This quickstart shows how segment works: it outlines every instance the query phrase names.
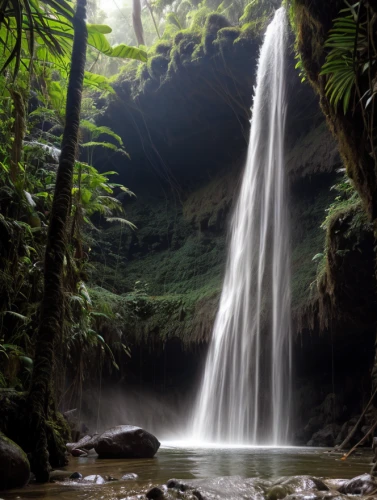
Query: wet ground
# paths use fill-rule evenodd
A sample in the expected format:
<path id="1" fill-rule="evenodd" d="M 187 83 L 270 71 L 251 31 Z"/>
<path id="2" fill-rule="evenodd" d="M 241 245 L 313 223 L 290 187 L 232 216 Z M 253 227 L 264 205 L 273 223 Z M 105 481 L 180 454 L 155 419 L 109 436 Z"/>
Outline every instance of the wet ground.
<path id="1" fill-rule="evenodd" d="M 51 483 L 46 485 L 30 485 L 23 489 L 0 494 L 1 499 L 31 499 L 94 500 L 122 499 L 145 491 L 152 485 L 165 484 L 170 478 L 191 479 L 200 479 L 239 475 L 245 477 L 257 477 L 263 479 L 274 480 L 282 476 L 305 475 L 333 478 L 351 478 L 370 470 L 371 454 L 369 450 L 355 455 L 344 461 L 340 460 L 341 456 L 330 454 L 324 449 L 302 448 L 199 448 L 192 448 L 179 444 L 165 443 L 160 449 L 155 458 L 144 460 L 100 460 L 94 455 L 84 458 L 70 458 L 70 463 L 65 469 L 74 472 L 80 472 L 84 477 L 95 474 L 103 476 L 112 476 L 117 479 L 128 473 L 138 474 L 137 480 L 109 482 L 103 485 L 97 485 L 74 482 Z"/>

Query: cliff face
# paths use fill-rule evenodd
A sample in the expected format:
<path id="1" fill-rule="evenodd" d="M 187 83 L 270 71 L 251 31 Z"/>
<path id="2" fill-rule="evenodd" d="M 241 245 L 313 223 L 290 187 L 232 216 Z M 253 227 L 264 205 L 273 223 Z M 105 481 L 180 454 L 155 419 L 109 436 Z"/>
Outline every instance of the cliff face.
<path id="1" fill-rule="evenodd" d="M 158 72 L 152 59 L 139 80 L 120 79 L 116 85 L 119 99 L 109 104 L 102 121 L 121 136 L 132 159 L 113 164 L 120 173 L 121 181 L 136 194 L 136 198 L 123 197 L 128 219 L 138 227 L 135 231 L 113 226 L 106 228 L 101 242 L 91 251 L 98 262 L 92 276 L 94 300 L 108 301 L 110 307 L 123 318 L 133 355 L 124 369 L 129 379 L 148 387 L 174 391 L 193 390 L 211 333 L 217 307 L 226 260 L 226 238 L 233 200 L 236 196 L 246 154 L 252 93 L 260 38 L 217 26 L 212 32 L 212 46 L 198 60 L 190 56 L 199 40 L 181 38 L 164 53 L 165 61 Z M 295 441 L 305 444 L 312 435 L 333 420 L 334 412 L 328 418 L 329 394 L 335 393 L 337 403 L 347 410 L 337 412 L 337 425 L 360 412 L 365 392 L 352 397 L 353 380 L 366 379 L 370 361 L 369 349 L 374 344 L 370 326 L 374 320 L 366 300 L 374 280 L 368 278 L 370 270 L 370 255 L 357 259 L 368 231 L 361 227 L 359 236 L 340 237 L 340 232 L 347 233 L 347 228 L 333 230 L 338 236 L 338 247 L 334 249 L 349 300 L 360 292 L 352 288 L 355 266 L 364 269 L 364 286 L 359 305 L 361 316 L 366 309 L 369 315 L 366 324 L 340 320 L 330 326 L 325 303 L 319 292 L 318 263 L 313 257 L 324 253 L 327 232 L 321 227 L 328 209 L 338 194 L 330 188 L 339 181 L 341 164 L 336 145 L 325 125 L 314 93 L 308 85 L 301 85 L 297 73 L 291 70 L 289 81 L 290 98 L 287 135 L 287 174 L 289 181 L 292 252 L 292 312 L 295 337 L 296 382 L 295 403 L 299 432 Z M 97 164 L 108 170 L 106 157 L 97 157 Z M 308 421 L 319 414 L 321 418 L 307 426 Z M 344 376 L 351 382 L 344 386 Z"/>

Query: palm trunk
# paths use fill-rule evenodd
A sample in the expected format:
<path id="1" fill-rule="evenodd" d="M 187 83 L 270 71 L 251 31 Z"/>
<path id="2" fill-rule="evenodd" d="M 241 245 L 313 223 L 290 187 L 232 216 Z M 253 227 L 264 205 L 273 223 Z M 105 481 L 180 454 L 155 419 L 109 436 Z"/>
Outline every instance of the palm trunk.
<path id="1" fill-rule="evenodd" d="M 66 246 L 67 224 L 71 208 L 71 197 L 74 167 L 78 142 L 78 136 L 87 41 L 87 30 L 85 22 L 86 8 L 86 0 L 77 0 L 77 7 L 74 19 L 74 39 L 67 97 L 66 120 L 49 227 L 45 258 L 44 283 L 44 293 L 41 308 L 40 326 L 37 337 L 34 368 L 29 397 L 29 405 L 31 413 L 31 428 L 33 460 L 33 468 L 38 482 L 44 482 L 49 480 L 49 458 L 48 441 L 53 431 L 48 423 L 49 417 L 49 408 L 54 399 L 53 391 L 51 386 L 55 355 L 55 349 L 57 342 L 61 337 L 64 312 L 64 306 L 62 280 Z M 64 460 L 64 449 L 61 449 L 62 459 Z"/>
<path id="2" fill-rule="evenodd" d="M 24 100 L 20 92 L 16 90 L 11 90 L 10 92 L 13 103 L 14 111 L 14 140 L 12 144 L 11 155 L 11 162 L 10 177 L 12 182 L 16 182 L 19 174 L 19 164 L 22 158 L 22 145 L 26 130 L 26 112 Z"/>

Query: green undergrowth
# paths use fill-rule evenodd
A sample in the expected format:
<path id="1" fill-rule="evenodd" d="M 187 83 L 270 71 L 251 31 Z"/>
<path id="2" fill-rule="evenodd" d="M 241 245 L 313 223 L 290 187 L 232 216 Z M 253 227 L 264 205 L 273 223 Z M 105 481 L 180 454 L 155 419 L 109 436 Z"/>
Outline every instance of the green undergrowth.
<path id="1" fill-rule="evenodd" d="M 172 337 L 178 337 L 185 345 L 208 340 L 212 326 L 217 306 L 217 300 L 220 292 L 221 284 L 220 280 L 215 279 L 203 287 L 184 294 L 166 294 L 159 296 L 149 295 L 142 287 L 131 293 L 119 295 L 99 287 L 91 289 L 90 293 L 94 304 L 103 308 L 105 303 L 112 316 L 118 317 L 121 321 L 126 341 L 130 346 L 141 343 L 150 345 L 163 343 Z"/>
<path id="2" fill-rule="evenodd" d="M 311 248 L 318 251 L 312 258 L 316 265 L 316 270 L 311 287 L 313 301 L 317 304 L 313 310 L 317 316 L 316 320 L 321 330 L 328 328 L 331 319 L 345 320 L 361 324 L 370 321 L 371 314 L 370 309 L 370 295 L 373 291 L 374 258 L 372 248 L 373 230 L 359 196 L 350 180 L 344 175 L 331 189 L 333 199 L 326 209 L 324 219 L 320 227 L 322 234 L 322 248 L 318 234 L 316 245 Z"/>
<path id="3" fill-rule="evenodd" d="M 323 251 L 325 236 L 323 229 L 321 227 L 326 211 L 334 196 L 329 189 L 323 189 L 315 200 L 307 200 L 303 197 L 295 207 L 295 212 L 299 218 L 297 223 L 301 225 L 296 229 L 304 236 L 298 241 L 293 243 L 292 266 L 293 270 L 292 291 L 292 301 L 294 310 L 300 310 L 312 296 L 314 292 L 312 285 L 316 278 L 317 264 L 313 259 L 315 255 Z"/>
<path id="4" fill-rule="evenodd" d="M 224 231 L 207 230 L 201 232 L 201 224 L 191 209 L 189 216 L 171 200 L 147 194 L 142 195 L 128 206 L 127 215 L 139 228 L 133 232 L 118 225 L 107 227 L 97 238 L 97 243 L 92 250 L 93 265 L 90 274 L 91 289 L 89 293 L 95 308 L 101 310 L 111 318 L 108 325 L 101 325 L 101 334 L 107 339 L 106 330 L 114 330 L 114 322 L 121 317 L 119 328 L 123 331 L 127 345 L 143 342 L 163 342 L 167 339 L 177 335 L 185 345 L 206 340 L 210 334 L 220 292 L 226 252 Z M 210 217 L 209 207 L 203 212 L 199 199 L 204 199 L 210 190 L 197 190 L 197 217 L 201 219 Z M 220 199 L 212 205 L 212 213 L 217 221 L 216 213 L 225 211 Z"/>

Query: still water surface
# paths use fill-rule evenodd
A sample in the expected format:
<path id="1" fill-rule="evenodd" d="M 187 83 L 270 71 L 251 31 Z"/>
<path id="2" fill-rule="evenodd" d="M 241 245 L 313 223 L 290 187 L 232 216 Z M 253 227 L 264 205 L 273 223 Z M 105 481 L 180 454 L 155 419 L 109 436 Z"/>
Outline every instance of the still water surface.
<path id="1" fill-rule="evenodd" d="M 136 473 L 139 478 L 135 481 L 120 481 L 107 483 L 103 485 L 88 485 L 73 482 L 53 483 L 45 485 L 30 485 L 23 489 L 0 494 L 2 499 L 25 499 L 100 500 L 121 499 L 131 495 L 144 492 L 152 485 L 162 484 L 172 478 L 188 479 L 238 475 L 246 477 L 258 477 L 264 479 L 276 479 L 282 476 L 305 475 L 334 478 L 351 478 L 370 470 L 371 452 L 364 452 L 352 457 L 344 462 L 340 460 L 340 455 L 330 455 L 326 449 L 300 448 L 230 448 L 212 447 L 214 448 L 186 447 L 182 444 L 174 444 L 164 443 L 155 458 L 144 460 L 100 460 L 94 455 L 87 458 L 71 458 L 67 470 L 80 472 L 84 476 L 96 474 L 103 476 L 110 475 L 119 479 L 126 473 Z"/>

